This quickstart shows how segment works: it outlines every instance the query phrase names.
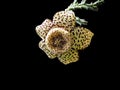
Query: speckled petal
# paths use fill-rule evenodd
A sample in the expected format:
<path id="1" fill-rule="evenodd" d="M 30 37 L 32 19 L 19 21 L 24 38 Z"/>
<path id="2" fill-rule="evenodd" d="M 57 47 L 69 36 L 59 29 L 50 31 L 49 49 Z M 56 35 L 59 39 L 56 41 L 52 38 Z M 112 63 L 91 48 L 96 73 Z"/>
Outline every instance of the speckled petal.
<path id="1" fill-rule="evenodd" d="M 42 39 L 46 39 L 45 38 L 48 32 L 52 26 L 52 24 L 51 20 L 47 19 L 42 23 L 42 24 L 37 26 L 36 28 L 36 32 Z"/>
<path id="2" fill-rule="evenodd" d="M 71 50 L 73 49 L 69 50 L 69 51 L 64 53 L 59 56 L 58 57 L 59 61 L 66 65 L 77 61 L 79 60 L 79 56 L 77 51 L 75 50 Z"/>
<path id="3" fill-rule="evenodd" d="M 50 52 L 47 48 L 44 40 L 43 40 L 39 42 L 39 48 L 43 50 L 47 55 L 50 59 L 53 59 L 57 56 L 55 54 Z"/>
<path id="4" fill-rule="evenodd" d="M 54 15 L 53 20 L 53 24 L 58 26 L 61 27 L 65 28 L 68 32 L 69 31 L 73 29 L 75 25 L 75 15 L 73 11 L 62 11 L 58 12 Z"/>
<path id="5" fill-rule="evenodd" d="M 86 28 L 80 27 L 76 27 L 71 33 L 73 38 L 74 39 L 72 39 L 74 43 L 73 44 L 72 48 L 76 49 L 74 50 L 79 50 L 84 49 L 90 45 L 91 41 L 92 38 L 94 34 L 89 30 Z"/>

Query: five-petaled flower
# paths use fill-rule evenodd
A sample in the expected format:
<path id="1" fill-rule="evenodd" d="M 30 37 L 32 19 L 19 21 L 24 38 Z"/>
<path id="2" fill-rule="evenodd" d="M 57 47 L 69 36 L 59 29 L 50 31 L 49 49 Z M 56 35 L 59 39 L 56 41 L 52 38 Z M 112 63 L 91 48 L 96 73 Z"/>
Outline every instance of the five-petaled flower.
<path id="1" fill-rule="evenodd" d="M 58 57 L 59 61 L 66 65 L 67 64 L 78 61 L 79 59 L 78 50 L 80 50 L 84 49 L 89 46 L 92 38 L 94 34 L 89 30 L 87 28 L 79 27 L 81 26 L 76 27 L 76 17 L 73 11 L 65 10 L 67 11 L 61 11 L 56 13 L 54 16 L 52 21 L 48 19 L 45 20 L 42 24 L 37 26 L 36 29 L 37 34 L 43 39 L 39 42 L 39 48 L 43 50 L 47 55 L 49 58 L 53 59 L 57 57 Z"/>

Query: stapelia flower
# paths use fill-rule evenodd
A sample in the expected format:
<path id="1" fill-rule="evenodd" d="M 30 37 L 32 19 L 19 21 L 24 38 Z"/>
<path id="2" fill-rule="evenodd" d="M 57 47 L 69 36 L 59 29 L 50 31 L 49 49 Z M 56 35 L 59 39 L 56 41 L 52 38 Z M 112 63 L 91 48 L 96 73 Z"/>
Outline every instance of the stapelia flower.
<path id="1" fill-rule="evenodd" d="M 45 20 L 42 24 L 37 26 L 36 29 L 37 34 L 43 39 L 39 42 L 39 48 L 43 50 L 47 55 L 49 58 L 53 59 L 57 57 L 58 57 L 59 61 L 66 65 L 67 64 L 78 61 L 79 59 L 78 50 L 81 50 L 86 48 L 90 44 L 92 37 L 94 34 L 89 30 L 85 28 L 81 27 L 75 27 L 76 19 L 75 15 L 73 11 L 65 10 L 67 11 L 61 11 L 56 13 L 54 16 L 52 21 L 48 19 Z"/>

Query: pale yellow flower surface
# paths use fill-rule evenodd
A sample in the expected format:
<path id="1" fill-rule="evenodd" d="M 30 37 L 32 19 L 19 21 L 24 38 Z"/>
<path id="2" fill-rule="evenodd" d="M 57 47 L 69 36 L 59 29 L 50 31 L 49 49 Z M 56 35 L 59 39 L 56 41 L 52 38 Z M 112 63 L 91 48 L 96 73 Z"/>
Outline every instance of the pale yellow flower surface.
<path id="1" fill-rule="evenodd" d="M 94 34 L 89 30 L 86 28 L 80 27 L 76 27 L 76 19 L 75 15 L 73 11 L 61 11 L 59 12 L 58 12 L 53 16 L 53 20 L 46 19 L 42 24 L 37 26 L 36 29 L 37 34 L 43 39 L 39 42 L 39 48 L 43 50 L 50 59 L 53 59 L 57 57 L 59 61 L 66 65 L 79 60 L 78 50 L 80 50 L 84 49 L 89 46 L 92 38 Z"/>

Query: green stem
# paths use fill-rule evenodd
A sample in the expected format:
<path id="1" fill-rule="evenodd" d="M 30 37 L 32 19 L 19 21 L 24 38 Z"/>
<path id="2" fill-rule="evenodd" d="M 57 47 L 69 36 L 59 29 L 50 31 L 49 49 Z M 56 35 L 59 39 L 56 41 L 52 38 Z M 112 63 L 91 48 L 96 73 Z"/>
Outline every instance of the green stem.
<path id="1" fill-rule="evenodd" d="M 96 2 L 92 3 L 92 2 L 88 4 L 87 2 L 86 4 L 86 0 L 82 0 L 81 3 L 78 3 L 77 0 L 73 0 L 75 1 L 71 4 L 69 5 L 71 6 L 67 6 L 69 7 L 65 10 L 70 10 L 83 9 L 89 10 L 98 11 L 98 5 L 100 5 L 105 1 L 103 0 L 97 0 Z"/>
<path id="2" fill-rule="evenodd" d="M 76 23 L 80 25 L 80 26 L 83 25 L 87 25 L 88 22 L 84 19 L 80 19 L 79 17 L 76 17 Z"/>
<path id="3" fill-rule="evenodd" d="M 78 3 L 77 0 L 74 0 L 73 3 L 70 4 L 67 9 L 64 10 L 70 10 L 83 9 L 95 11 L 98 11 L 98 5 L 100 5 L 105 1 L 103 0 L 97 0 L 97 1 L 93 3 L 94 2 L 88 3 L 86 3 L 86 0 L 82 0 L 81 3 Z M 86 20 L 82 19 L 81 19 L 78 17 L 76 17 L 76 23 L 80 25 L 80 26 L 83 25 L 87 25 L 88 22 Z"/>

